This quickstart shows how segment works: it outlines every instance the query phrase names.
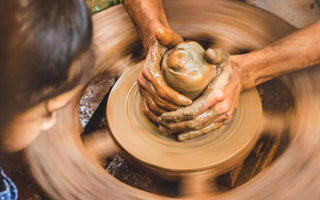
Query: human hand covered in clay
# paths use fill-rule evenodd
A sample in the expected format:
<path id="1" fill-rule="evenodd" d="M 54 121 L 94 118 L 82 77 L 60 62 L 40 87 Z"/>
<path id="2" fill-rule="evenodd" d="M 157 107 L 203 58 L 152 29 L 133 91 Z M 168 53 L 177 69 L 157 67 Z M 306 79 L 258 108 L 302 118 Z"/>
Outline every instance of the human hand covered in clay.
<path id="1" fill-rule="evenodd" d="M 203 93 L 190 106 L 179 108 L 178 110 L 162 114 L 159 121 L 160 125 L 159 130 L 165 134 L 178 133 L 178 140 L 182 141 L 202 135 L 220 127 L 231 120 L 233 113 L 238 104 L 240 92 L 242 91 L 242 87 L 240 78 L 242 72 L 232 61 L 232 59 L 226 51 L 221 49 L 208 49 L 206 52 L 206 58 L 208 62 L 217 65 L 217 72 L 216 76 Z"/>
<path id="2" fill-rule="evenodd" d="M 168 86 L 168 85 L 164 79 L 161 70 L 161 62 L 164 55 L 169 48 L 174 46 L 183 41 L 181 37 L 169 29 L 160 29 L 156 34 L 156 38 L 150 42 L 146 59 L 145 63 L 137 80 L 139 87 L 140 92 L 142 96 L 144 102 L 143 107 L 144 112 L 148 118 L 152 121 L 157 124 L 158 122 L 158 117 L 165 112 L 177 110 L 178 106 L 186 106 L 191 104 L 192 100 L 182 95 Z"/>
<path id="3" fill-rule="evenodd" d="M 180 94 L 168 86 L 164 80 L 161 71 L 161 61 L 166 51 L 183 41 L 182 37 L 171 30 L 168 24 L 163 7 L 162 0 L 123 0 L 124 6 L 135 23 L 136 27 L 145 49 L 147 52 L 145 63 L 137 80 L 140 92 L 144 102 L 142 106 L 145 114 L 155 123 L 157 123 L 157 117 L 164 113 L 164 112 L 176 110 L 180 106 L 186 106 L 191 104 L 192 100 Z"/>

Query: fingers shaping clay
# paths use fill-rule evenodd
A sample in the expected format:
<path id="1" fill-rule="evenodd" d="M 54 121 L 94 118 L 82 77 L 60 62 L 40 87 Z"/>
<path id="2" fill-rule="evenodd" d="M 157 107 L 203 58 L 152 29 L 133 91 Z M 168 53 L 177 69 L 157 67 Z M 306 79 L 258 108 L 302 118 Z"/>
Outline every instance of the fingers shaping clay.
<path id="1" fill-rule="evenodd" d="M 179 44 L 174 48 L 166 53 L 163 59 L 162 64 L 162 72 L 165 80 L 170 87 L 184 95 L 194 100 L 201 94 L 210 82 L 215 76 L 216 72 L 216 66 L 211 64 L 206 61 L 205 51 L 203 47 L 197 43 L 193 41 L 185 42 Z"/>

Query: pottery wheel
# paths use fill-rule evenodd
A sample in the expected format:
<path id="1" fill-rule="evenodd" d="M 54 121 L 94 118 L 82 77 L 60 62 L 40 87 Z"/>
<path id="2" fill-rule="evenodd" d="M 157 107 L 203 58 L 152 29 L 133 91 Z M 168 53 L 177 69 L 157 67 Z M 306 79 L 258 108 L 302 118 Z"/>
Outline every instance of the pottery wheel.
<path id="1" fill-rule="evenodd" d="M 256 141 L 261 123 L 262 115 L 262 106 L 256 89 L 247 90 L 241 94 L 239 105 L 230 124 L 203 136 L 184 142 L 179 142 L 174 139 L 161 135 L 156 126 L 151 122 L 147 118 L 143 113 L 140 104 L 141 99 L 136 81 L 143 63 L 142 61 L 138 66 L 130 69 L 122 75 L 113 88 L 110 94 L 107 106 L 107 118 L 109 127 L 113 138 L 120 147 L 131 156 L 145 164 L 163 170 L 167 173 L 171 171 L 182 172 L 213 168 L 221 173 L 221 170 L 227 170 L 249 153 Z"/>
<path id="2" fill-rule="evenodd" d="M 268 115 L 266 111 L 261 111 L 260 101 L 255 90 L 247 91 L 241 95 L 240 104 L 230 125 L 204 136 L 183 143 L 161 136 L 156 129 L 139 111 L 139 96 L 135 83 L 140 68 L 133 68 L 139 59 L 130 53 L 141 49 L 134 25 L 122 6 L 116 6 L 93 16 L 94 24 L 94 41 L 96 45 L 97 59 L 93 77 L 108 71 L 113 78 L 116 71 L 126 68 L 130 68 L 117 82 L 109 97 L 107 117 L 110 125 L 111 137 L 106 129 L 83 135 L 79 123 L 78 107 L 80 95 L 69 103 L 67 107 L 57 113 L 57 124 L 50 130 L 41 134 L 26 151 L 27 159 L 34 177 L 50 199 L 59 199 L 76 200 L 80 199 L 141 200 L 187 199 L 198 200 L 208 199 L 223 200 L 243 200 L 288 199 L 292 200 L 311 199 L 319 199 L 320 171 L 320 130 L 319 121 L 320 103 L 320 89 L 319 84 L 320 68 L 316 67 L 290 74 L 281 79 L 283 84 L 290 89 L 294 100 L 293 112 Z M 187 40 L 197 41 L 205 47 L 224 48 L 233 54 L 258 49 L 292 32 L 294 28 L 282 20 L 262 10 L 234 1 L 222 1 L 204 0 L 199 2 L 182 0 L 166 0 L 164 4 L 170 27 Z M 219 194 L 210 191 L 213 181 L 219 174 L 219 170 L 223 171 L 236 164 L 238 159 L 244 156 L 256 140 L 255 136 L 256 132 L 269 133 L 277 137 L 289 131 L 290 144 L 283 154 L 266 170 L 244 184 L 232 190 Z M 180 196 L 170 198 L 134 187 L 118 180 L 105 170 L 105 161 L 116 153 L 121 153 L 131 160 L 153 169 L 153 171 L 172 174 L 177 171 Z M 261 113 L 263 128 L 259 130 Z"/>

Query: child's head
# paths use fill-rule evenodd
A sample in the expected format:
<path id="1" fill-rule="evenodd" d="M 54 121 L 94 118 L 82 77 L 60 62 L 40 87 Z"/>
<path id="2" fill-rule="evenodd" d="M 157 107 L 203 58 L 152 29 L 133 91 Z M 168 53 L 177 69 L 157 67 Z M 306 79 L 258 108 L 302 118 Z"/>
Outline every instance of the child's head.
<path id="1" fill-rule="evenodd" d="M 20 149 L 27 145 L 25 141 L 36 137 L 39 127 L 45 126 L 42 124 L 49 120 L 52 113 L 67 103 L 74 93 L 76 86 L 80 84 L 90 72 L 93 62 L 93 54 L 90 48 L 92 39 L 92 24 L 90 15 L 83 0 L 11 0 L 2 2 L 0 8 L 0 109 L 2 113 L 0 117 L 1 136 L 0 140 L 4 143 L 0 145 L 13 150 Z M 30 129 L 25 128 L 23 134 L 21 130 L 26 121 L 30 126 L 32 120 L 37 121 Z M 13 141 L 18 138 L 26 138 L 21 140 L 20 143 Z M 20 131 L 16 131 L 17 127 L 20 127 Z M 28 133 L 32 131 L 37 133 Z"/>

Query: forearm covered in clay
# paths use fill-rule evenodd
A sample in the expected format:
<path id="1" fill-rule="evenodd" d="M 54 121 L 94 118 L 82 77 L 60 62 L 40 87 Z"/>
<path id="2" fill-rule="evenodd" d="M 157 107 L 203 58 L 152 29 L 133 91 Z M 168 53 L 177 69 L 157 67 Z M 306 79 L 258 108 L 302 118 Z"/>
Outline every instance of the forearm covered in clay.
<path id="1" fill-rule="evenodd" d="M 232 59 L 243 71 L 243 88 L 245 89 L 253 87 L 281 75 L 294 71 L 318 64 L 320 63 L 320 21 L 315 23 L 288 36 L 271 44 L 260 50 L 248 54 L 233 56 Z"/>
<path id="2" fill-rule="evenodd" d="M 169 28 L 169 27 L 163 7 L 163 0 L 123 0 L 124 6 L 129 14 L 136 25 L 139 35 L 142 41 L 145 48 L 147 48 L 150 41 L 156 34 L 159 29 Z"/>

